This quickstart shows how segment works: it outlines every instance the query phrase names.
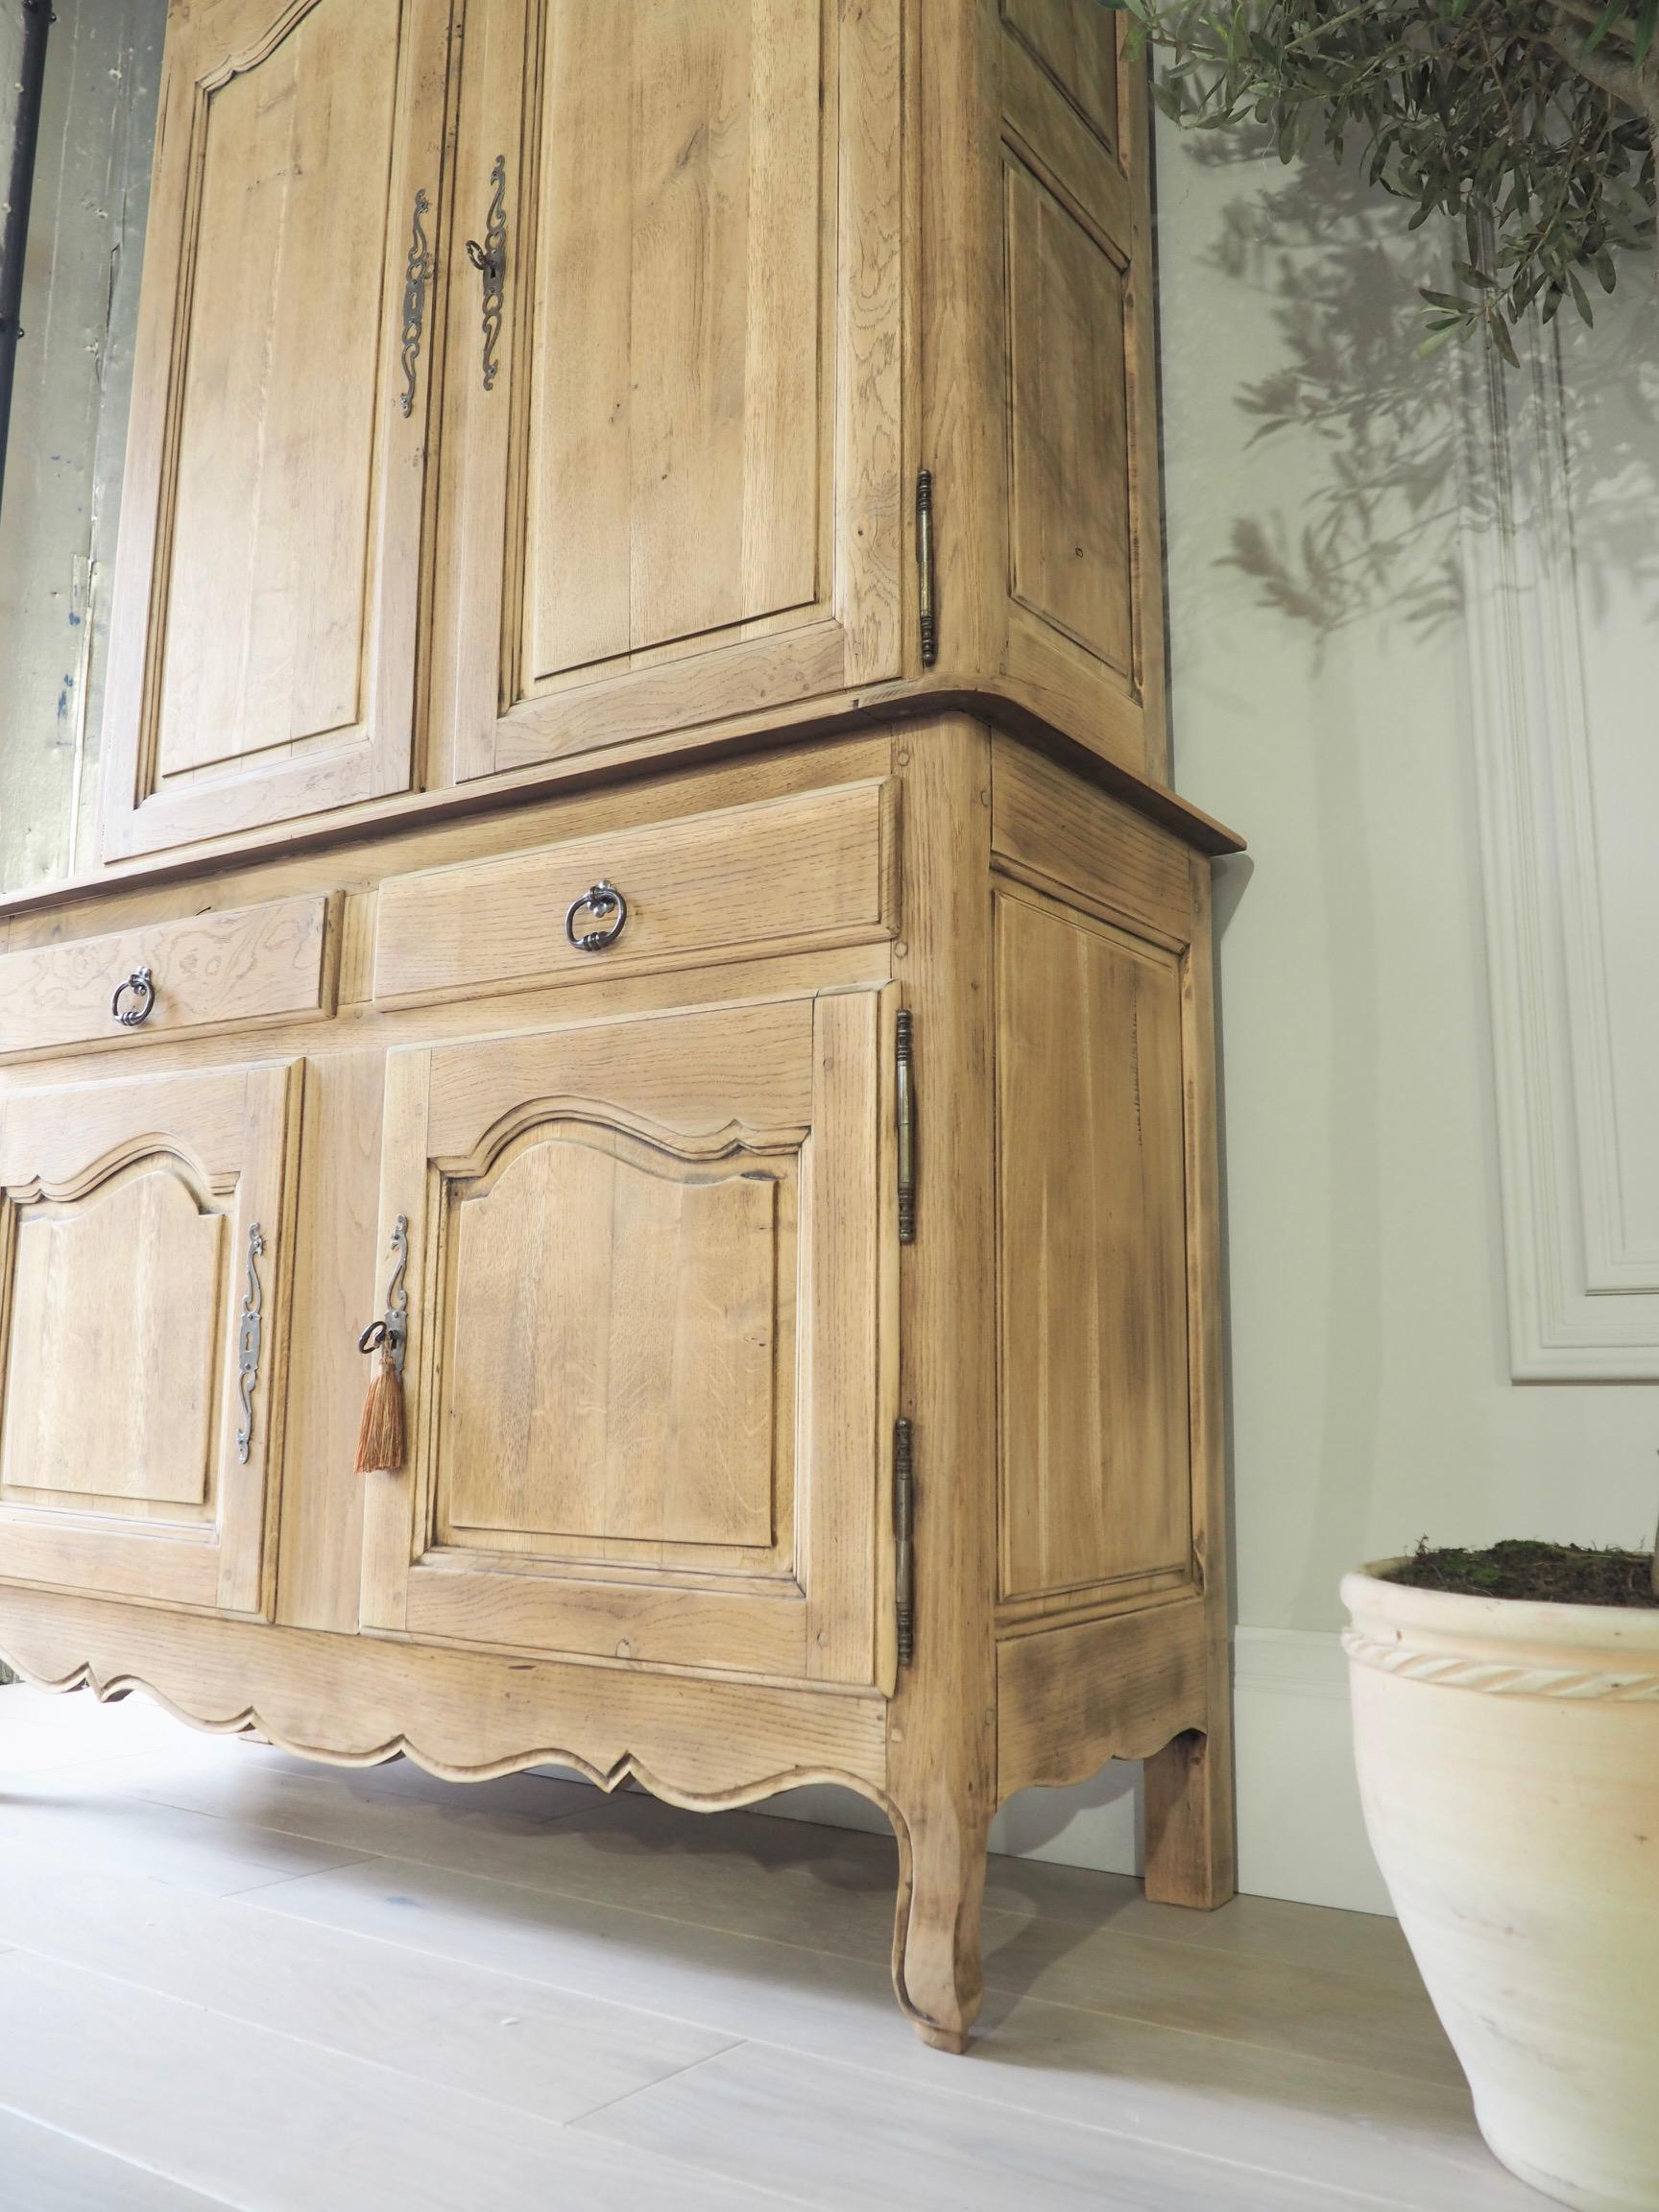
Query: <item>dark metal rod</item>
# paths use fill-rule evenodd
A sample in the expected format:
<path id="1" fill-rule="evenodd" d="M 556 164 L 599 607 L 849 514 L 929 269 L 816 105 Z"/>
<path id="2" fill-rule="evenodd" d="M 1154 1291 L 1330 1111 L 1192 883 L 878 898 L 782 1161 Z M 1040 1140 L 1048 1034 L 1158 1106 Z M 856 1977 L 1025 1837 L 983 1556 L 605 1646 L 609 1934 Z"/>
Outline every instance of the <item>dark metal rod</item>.
<path id="1" fill-rule="evenodd" d="M 12 0 L 21 10 L 22 34 L 16 107 L 3 227 L 0 230 L 0 504 L 3 508 L 6 458 L 23 291 L 25 252 L 43 89 L 47 39 L 52 18 L 50 0 Z"/>

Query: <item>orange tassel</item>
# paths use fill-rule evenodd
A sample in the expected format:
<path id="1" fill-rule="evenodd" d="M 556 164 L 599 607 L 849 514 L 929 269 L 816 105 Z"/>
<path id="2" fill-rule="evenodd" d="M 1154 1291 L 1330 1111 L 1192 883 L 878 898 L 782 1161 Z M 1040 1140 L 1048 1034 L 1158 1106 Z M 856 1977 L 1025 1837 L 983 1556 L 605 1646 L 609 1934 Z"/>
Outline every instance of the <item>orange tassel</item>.
<path id="1" fill-rule="evenodd" d="M 402 1379 L 393 1359 L 390 1347 L 383 1343 L 363 1413 L 356 1456 L 356 1473 L 402 1471 L 405 1458 L 405 1420 Z"/>

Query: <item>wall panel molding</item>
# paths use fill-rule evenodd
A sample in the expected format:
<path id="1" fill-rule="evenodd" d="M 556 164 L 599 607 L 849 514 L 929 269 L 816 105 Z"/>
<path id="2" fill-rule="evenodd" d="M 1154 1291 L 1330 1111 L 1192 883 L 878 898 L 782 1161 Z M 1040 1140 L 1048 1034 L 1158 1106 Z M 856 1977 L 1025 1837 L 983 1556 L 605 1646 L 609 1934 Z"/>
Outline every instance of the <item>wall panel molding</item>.
<path id="1" fill-rule="evenodd" d="M 1596 814 L 1597 737 L 1587 705 L 1583 630 L 1572 512 L 1567 403 L 1559 349 L 1550 330 L 1527 331 L 1519 373 L 1472 354 L 1467 385 L 1463 524 L 1473 726 L 1480 819 L 1511 1366 L 1516 1381 L 1659 1381 L 1659 1257 L 1632 1223 L 1624 1168 L 1641 1105 L 1621 1093 Z"/>

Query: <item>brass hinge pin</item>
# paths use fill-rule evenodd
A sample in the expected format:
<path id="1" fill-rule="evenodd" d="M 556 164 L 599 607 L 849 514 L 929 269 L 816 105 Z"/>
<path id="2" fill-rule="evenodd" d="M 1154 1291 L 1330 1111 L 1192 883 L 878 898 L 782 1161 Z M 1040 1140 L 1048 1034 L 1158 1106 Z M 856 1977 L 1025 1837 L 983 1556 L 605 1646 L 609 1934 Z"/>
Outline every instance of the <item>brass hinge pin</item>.
<path id="1" fill-rule="evenodd" d="M 914 1656 L 914 1521 L 915 1502 L 912 1424 L 906 1417 L 896 1421 L 894 1440 L 894 1513 L 897 1657 L 900 1667 L 911 1666 Z"/>
<path id="2" fill-rule="evenodd" d="M 912 1015 L 907 1009 L 898 1013 L 896 1023 L 896 1096 L 899 1241 L 905 1246 L 916 1242 L 916 1186 L 915 1175 L 916 1129 Z"/>
<path id="3" fill-rule="evenodd" d="M 918 612 L 922 666 L 934 667 L 938 658 L 933 517 L 933 478 L 930 470 L 924 469 L 919 472 L 916 491 L 916 537 L 918 578 Z"/>

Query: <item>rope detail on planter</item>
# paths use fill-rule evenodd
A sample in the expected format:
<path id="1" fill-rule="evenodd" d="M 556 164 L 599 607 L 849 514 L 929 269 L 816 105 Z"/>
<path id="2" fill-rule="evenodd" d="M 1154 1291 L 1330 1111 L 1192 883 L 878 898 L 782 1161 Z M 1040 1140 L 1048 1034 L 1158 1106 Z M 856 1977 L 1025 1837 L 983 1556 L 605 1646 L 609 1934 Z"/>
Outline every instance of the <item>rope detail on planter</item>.
<path id="1" fill-rule="evenodd" d="M 1343 1633 L 1341 1644 L 1352 1661 L 1384 1672 L 1447 1687 L 1464 1688 L 1488 1694 L 1567 1698 L 1583 1700 L 1659 1701 L 1659 1674 L 1591 1672 L 1563 1669 L 1540 1669 L 1420 1650 L 1399 1644 L 1373 1641 L 1351 1629 Z"/>

